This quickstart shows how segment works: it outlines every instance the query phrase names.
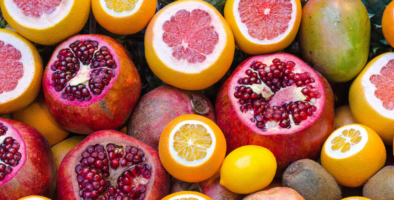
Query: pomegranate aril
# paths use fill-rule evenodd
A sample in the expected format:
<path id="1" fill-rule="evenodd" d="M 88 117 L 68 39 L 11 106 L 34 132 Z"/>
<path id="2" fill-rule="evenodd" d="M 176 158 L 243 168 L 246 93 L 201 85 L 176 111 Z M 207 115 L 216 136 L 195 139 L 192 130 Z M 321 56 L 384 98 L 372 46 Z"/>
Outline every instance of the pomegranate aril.
<path id="1" fill-rule="evenodd" d="M 0 136 L 1 136 L 5 135 L 8 129 L 8 128 L 1 123 L 0 124 Z"/>

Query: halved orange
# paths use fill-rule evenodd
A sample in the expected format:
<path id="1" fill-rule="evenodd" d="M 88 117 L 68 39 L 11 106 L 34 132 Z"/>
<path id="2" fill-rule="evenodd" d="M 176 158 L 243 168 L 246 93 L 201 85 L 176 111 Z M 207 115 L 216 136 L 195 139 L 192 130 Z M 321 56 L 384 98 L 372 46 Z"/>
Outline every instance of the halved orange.
<path id="1" fill-rule="evenodd" d="M 6 20 L 13 29 L 26 38 L 33 42 L 45 45 L 54 45 L 79 32 L 85 25 L 88 19 L 90 11 L 90 0 L 13 0 L 1 0 L 0 2 L 1 10 Z"/>
<path id="2" fill-rule="evenodd" d="M 155 75 L 168 84 L 182 89 L 191 90 L 199 90 L 204 89 L 212 85 L 221 79 L 230 67 L 233 60 L 235 48 L 234 39 L 231 29 L 219 12 L 211 4 L 198 0 L 184 0 L 173 2 L 162 9 L 154 16 L 148 26 L 145 36 L 145 52 L 147 61 L 151 69 Z"/>
<path id="3" fill-rule="evenodd" d="M 336 180 L 339 184 L 348 187 L 357 187 L 361 186 L 380 169 L 384 166 L 386 159 L 386 152 L 384 144 L 380 137 L 379 137 L 375 131 L 368 127 L 360 124 L 350 124 L 335 130 L 326 141 L 321 152 L 321 164 Z"/>
<path id="4" fill-rule="evenodd" d="M 31 196 L 29 196 L 18 199 L 19 200 L 51 200 L 45 197 L 33 195 Z"/>
<path id="5" fill-rule="evenodd" d="M 272 53 L 283 49 L 290 45 L 295 38 L 300 25 L 302 12 L 300 0 L 288 0 L 284 1 L 270 0 L 228 0 L 225 5 L 224 14 L 234 34 L 236 43 L 239 48 L 246 53 L 255 55 Z"/>
<path id="6" fill-rule="evenodd" d="M 92 10 L 96 20 L 103 27 L 109 31 L 116 34 L 124 35 L 129 34 L 133 34 L 138 32 L 145 28 L 151 19 L 155 15 L 157 0 L 92 0 Z"/>
<path id="7" fill-rule="evenodd" d="M 394 56 L 394 52 L 383 54 L 371 60 L 354 81 L 351 86 L 349 94 L 349 105 L 353 116 L 356 122 L 368 126 L 378 133 L 386 145 L 392 145 L 394 136 Z"/>
<path id="8" fill-rule="evenodd" d="M 163 200 L 212 200 L 211 198 L 203 194 L 198 192 L 188 191 L 183 191 L 175 193 L 174 193 L 167 196 L 162 199 Z"/>
<path id="9" fill-rule="evenodd" d="M 173 176 L 178 179 L 187 182 L 199 182 L 207 179 L 214 175 L 219 169 L 224 159 L 226 151 L 226 143 L 225 138 L 221 130 L 214 122 L 207 118 L 199 115 L 189 114 L 191 115 L 183 115 L 176 118 L 169 123 L 163 131 L 160 137 L 159 146 L 159 154 L 161 162 L 166 170 Z"/>
<path id="10" fill-rule="evenodd" d="M 9 114 L 28 106 L 37 96 L 40 89 L 43 70 L 42 60 L 35 46 L 20 35 L 10 30 L 4 29 L 0 29 L 0 115 L 5 114 Z"/>

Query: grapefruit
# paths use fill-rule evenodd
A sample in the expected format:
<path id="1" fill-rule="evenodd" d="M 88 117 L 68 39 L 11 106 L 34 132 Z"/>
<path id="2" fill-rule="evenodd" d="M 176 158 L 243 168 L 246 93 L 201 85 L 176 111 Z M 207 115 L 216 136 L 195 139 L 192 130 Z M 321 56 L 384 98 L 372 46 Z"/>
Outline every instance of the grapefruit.
<path id="1" fill-rule="evenodd" d="M 109 31 L 116 34 L 124 35 L 137 33 L 147 26 L 150 20 L 155 14 L 157 1 L 155 0 L 96 0 L 92 0 L 92 10 L 95 18 L 100 25 Z"/>
<path id="2" fill-rule="evenodd" d="M 363 124 L 371 128 L 378 133 L 386 145 L 393 145 L 394 129 L 394 53 L 387 53 L 379 56 L 370 61 L 367 65 L 354 81 L 351 86 L 349 94 L 349 105 L 353 116 L 356 122 Z"/>
<path id="3" fill-rule="evenodd" d="M 145 52 L 147 61 L 153 73 L 166 83 L 175 87 L 188 90 L 197 90 L 204 89 L 214 84 L 222 78 L 231 65 L 234 55 L 235 47 L 233 35 L 230 28 L 227 23 L 218 11 L 211 5 L 203 1 L 195 0 L 185 0 L 181 1 L 177 1 L 168 5 L 157 13 L 149 24 L 145 36 Z"/>
<path id="4" fill-rule="evenodd" d="M 21 109 L 30 104 L 37 96 L 40 89 L 43 67 L 41 58 L 35 46 L 15 32 L 5 29 L 0 29 L 0 115 L 4 114 L 8 114 Z"/>
<path id="5" fill-rule="evenodd" d="M 10 26 L 20 34 L 31 41 L 37 43 L 44 45 L 51 45 L 56 44 L 69 37 L 79 32 L 85 25 L 88 19 L 90 11 L 90 0 L 12 0 L 2 0 L 0 3 L 1 9 L 4 17 Z"/>
<path id="6" fill-rule="evenodd" d="M 234 34 L 236 43 L 239 48 L 246 53 L 254 55 L 272 53 L 283 49 L 290 45 L 295 38 L 300 25 L 302 12 L 301 8 L 301 4 L 299 0 L 283 0 L 279 1 L 275 0 L 262 0 L 258 1 L 254 0 L 228 0 L 225 5 L 224 14 Z"/>

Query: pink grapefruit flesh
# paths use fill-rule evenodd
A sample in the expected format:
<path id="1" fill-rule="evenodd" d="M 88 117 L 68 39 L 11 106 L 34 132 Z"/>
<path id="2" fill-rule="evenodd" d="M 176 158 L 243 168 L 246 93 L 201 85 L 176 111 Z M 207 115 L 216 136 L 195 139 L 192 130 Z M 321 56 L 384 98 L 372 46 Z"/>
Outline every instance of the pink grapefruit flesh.
<path id="1" fill-rule="evenodd" d="M 381 69 L 380 74 L 375 74 L 370 77 L 370 82 L 375 85 L 376 89 L 374 93 L 375 96 L 382 101 L 382 106 L 388 110 L 394 110 L 394 91 L 394 79 L 394 59 L 392 60 L 391 60 Z"/>
<path id="2" fill-rule="evenodd" d="M 10 44 L 6 44 L 2 41 L 0 41 L 0 95 L 4 92 L 10 92 L 14 90 L 17 86 L 18 84 L 18 80 L 22 78 L 23 76 L 23 63 L 20 62 L 21 56 L 22 58 L 21 52 L 12 45 Z"/>
<path id="3" fill-rule="evenodd" d="M 53 13 L 58 6 L 62 3 L 62 0 L 13 0 L 16 5 L 22 10 L 23 10 L 24 15 L 39 18 L 44 13 L 49 14 Z"/>

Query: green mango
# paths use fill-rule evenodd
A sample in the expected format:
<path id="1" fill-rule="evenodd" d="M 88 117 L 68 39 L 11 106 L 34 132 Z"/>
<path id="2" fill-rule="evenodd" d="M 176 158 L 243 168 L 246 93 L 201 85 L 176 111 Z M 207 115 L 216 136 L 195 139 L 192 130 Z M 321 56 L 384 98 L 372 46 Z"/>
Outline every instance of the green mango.
<path id="1" fill-rule="evenodd" d="M 301 54 L 304 60 L 327 78 L 331 82 L 345 82 L 350 80 L 357 76 L 365 66 L 367 62 L 369 53 L 371 29 L 369 16 L 366 8 L 360 0 L 309 0 L 303 8 L 302 18 L 298 37 L 298 41 L 300 46 Z"/>

